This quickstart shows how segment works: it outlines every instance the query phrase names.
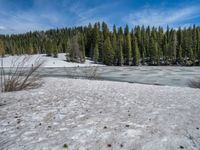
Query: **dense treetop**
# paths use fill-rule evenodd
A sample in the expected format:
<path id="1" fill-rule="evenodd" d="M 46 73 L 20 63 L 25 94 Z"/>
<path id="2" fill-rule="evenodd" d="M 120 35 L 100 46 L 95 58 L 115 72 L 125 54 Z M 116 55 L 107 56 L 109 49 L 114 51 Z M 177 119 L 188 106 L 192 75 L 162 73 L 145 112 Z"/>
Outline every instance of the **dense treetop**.
<path id="1" fill-rule="evenodd" d="M 96 63 L 103 63 L 107 65 L 157 65 L 200 65 L 200 27 L 195 26 L 186 28 L 180 28 L 176 30 L 172 28 L 163 29 L 162 27 L 151 27 L 137 26 L 131 29 L 127 24 L 124 29 L 121 27 L 117 28 L 114 24 L 112 31 L 110 30 L 105 22 L 101 23 L 98 22 L 93 25 L 84 26 L 71 28 L 53 29 L 46 31 L 36 31 L 23 34 L 9 35 L 0 35 L 0 55 L 9 54 L 14 55 L 43 53 L 49 56 L 57 57 L 57 53 L 66 53 L 66 57 L 67 61 L 84 62 L 86 57 L 90 57 Z"/>

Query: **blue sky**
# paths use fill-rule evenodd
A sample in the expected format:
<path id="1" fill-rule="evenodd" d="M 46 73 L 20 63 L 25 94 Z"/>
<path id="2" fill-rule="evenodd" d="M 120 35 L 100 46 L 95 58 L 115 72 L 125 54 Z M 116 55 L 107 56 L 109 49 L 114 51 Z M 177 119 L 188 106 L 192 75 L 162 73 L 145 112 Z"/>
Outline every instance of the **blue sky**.
<path id="1" fill-rule="evenodd" d="M 180 26 L 187 27 L 193 24 L 200 25 L 200 0 L 170 0 L 166 1 L 162 0 L 94 0 L 96 1 L 88 0 L 0 0 L 0 34 L 22 33 L 24 32 L 38 30 L 46 30 L 51 28 L 70 27 L 74 26 L 85 25 L 99 21 L 103 21 L 107 22 L 110 27 L 114 24 L 118 26 L 124 26 L 127 24 L 131 27 L 138 25 L 162 26 L 164 27 L 168 26 L 176 28 Z"/>

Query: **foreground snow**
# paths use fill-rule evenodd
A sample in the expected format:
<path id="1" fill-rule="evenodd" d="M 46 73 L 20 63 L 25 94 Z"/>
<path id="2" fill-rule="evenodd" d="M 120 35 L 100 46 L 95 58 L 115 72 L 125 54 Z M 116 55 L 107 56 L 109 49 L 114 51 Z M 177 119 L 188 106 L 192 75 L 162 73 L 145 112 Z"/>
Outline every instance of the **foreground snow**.
<path id="1" fill-rule="evenodd" d="M 200 146 L 200 90 L 198 89 L 156 86 L 102 81 L 93 81 L 77 79 L 67 79 L 45 78 L 44 85 L 40 88 L 27 91 L 22 91 L 10 93 L 0 93 L 0 101 L 2 106 L 0 106 L 0 149 L 24 150 L 29 149 L 62 149 L 64 144 L 67 144 L 69 150 L 100 150 L 111 149 L 116 150 L 120 149 L 129 150 L 175 150 L 180 149 L 195 150 L 199 150 Z"/>
<path id="2" fill-rule="evenodd" d="M 80 63 L 66 62 L 65 59 L 66 61 L 65 53 L 60 53 L 59 55 L 58 53 L 58 58 L 48 57 L 47 58 L 45 54 L 29 55 L 12 56 L 8 56 L 3 58 L 4 62 L 4 67 L 13 67 L 13 64 L 15 64 L 15 66 L 20 63 L 21 63 L 24 58 L 27 57 L 26 61 L 24 65 L 26 67 L 30 67 L 34 64 L 39 61 L 44 61 L 44 65 L 43 63 L 42 67 L 80 67 L 97 66 L 104 66 L 99 64 L 94 64 L 94 62 L 90 60 L 86 60 L 85 63 Z M 2 59 L 1 57 L 0 60 Z"/>

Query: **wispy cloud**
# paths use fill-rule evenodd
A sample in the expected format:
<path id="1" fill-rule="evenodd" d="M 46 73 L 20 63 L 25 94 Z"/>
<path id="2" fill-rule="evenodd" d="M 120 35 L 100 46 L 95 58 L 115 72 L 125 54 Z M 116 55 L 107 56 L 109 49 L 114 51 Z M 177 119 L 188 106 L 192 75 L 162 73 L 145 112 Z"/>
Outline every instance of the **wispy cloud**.
<path id="1" fill-rule="evenodd" d="M 124 26 L 125 24 L 134 25 L 140 25 L 163 26 L 167 25 L 174 26 L 178 25 L 185 26 L 191 23 L 199 22 L 200 18 L 200 5 L 183 5 L 188 7 L 177 7 L 178 4 L 176 4 L 172 7 L 164 7 L 171 2 L 166 2 L 166 4 L 156 3 L 147 4 L 142 0 L 138 2 L 134 1 L 124 0 L 98 0 L 94 1 L 86 0 L 44 0 L 20 0 L 16 1 L 0 0 L 0 34 L 21 33 L 36 30 L 46 30 L 51 28 L 64 27 L 71 27 L 75 26 L 92 24 L 98 21 L 100 22 L 105 21 L 111 27 L 114 23 L 118 26 Z"/>
<path id="2" fill-rule="evenodd" d="M 69 9 L 71 13 L 75 14 L 77 17 L 77 19 L 75 25 L 88 25 L 90 23 L 94 23 L 98 21 L 100 22 L 105 21 L 109 24 L 110 21 L 108 20 L 110 19 L 112 15 L 109 11 L 111 9 L 119 4 L 119 2 L 115 1 L 117 2 L 108 3 L 100 5 L 90 8 L 89 8 L 85 6 L 80 2 L 81 1 L 77 2 L 72 5 L 71 5 Z"/>
<path id="3" fill-rule="evenodd" d="M 149 7 L 145 7 L 142 9 L 135 12 L 131 12 L 124 20 L 125 22 L 131 25 L 141 25 L 160 26 L 164 26 L 168 25 L 172 26 L 176 26 L 177 24 L 181 26 L 183 24 L 181 23 L 186 24 L 185 21 L 189 21 L 196 18 L 200 16 L 200 7 L 198 6 L 189 6 L 191 7 L 173 8 L 170 9 L 166 8 L 162 8 L 156 9 L 158 8 L 153 9 Z"/>
<path id="4" fill-rule="evenodd" d="M 30 12 L 26 13 L 20 12 L 22 13 L 11 14 L 13 13 L 6 14 L 1 16 L 0 21 L 0 26 L 2 26 L 1 31 L 0 33 L 3 34 L 19 33 L 23 32 L 27 32 L 33 30 L 39 30 L 46 29 L 51 27 L 51 25 L 48 25 L 43 22 L 40 17 L 36 16 L 39 14 Z"/>
<path id="5" fill-rule="evenodd" d="M 0 12 L 0 34 L 4 34 L 19 33 L 31 31 L 36 30 L 46 30 L 50 28 L 53 28 L 70 26 L 89 25 L 87 24 L 92 23 L 99 21 L 104 21 L 109 22 L 109 15 L 104 15 L 106 11 L 110 9 L 113 6 L 109 4 L 103 4 L 96 6 L 92 7 L 88 7 L 86 4 L 81 1 L 77 1 L 71 2 L 63 0 L 59 1 L 59 3 L 56 1 L 52 0 L 51 3 L 45 3 L 49 1 L 47 0 L 35 0 L 33 4 L 33 6 L 28 9 L 24 10 L 18 10 L 14 12 L 12 11 L 7 11 L 3 9 Z M 114 6 L 117 3 L 113 3 Z M 6 26 L 8 28 L 2 28 Z"/>
<path id="6" fill-rule="evenodd" d="M 63 27 L 68 25 L 70 25 L 66 23 L 70 22 L 70 17 L 63 12 L 62 12 L 64 8 L 59 4 L 61 3 L 54 2 L 48 3 L 48 1 L 46 0 L 34 0 L 34 1 L 33 5 L 25 10 L 23 9 L 17 9 L 14 11 L 11 9 L 5 9 L 3 6 L 6 4 L 2 2 L 4 1 L 0 1 L 0 26 L 1 26 L 0 30 L 0 34 L 25 33 L 23 32 L 25 32 L 37 30 L 46 30 L 52 28 Z M 55 5 L 58 4 L 58 6 Z M 44 2 L 46 1 L 47 3 Z M 7 28 L 2 28 L 5 27 Z"/>

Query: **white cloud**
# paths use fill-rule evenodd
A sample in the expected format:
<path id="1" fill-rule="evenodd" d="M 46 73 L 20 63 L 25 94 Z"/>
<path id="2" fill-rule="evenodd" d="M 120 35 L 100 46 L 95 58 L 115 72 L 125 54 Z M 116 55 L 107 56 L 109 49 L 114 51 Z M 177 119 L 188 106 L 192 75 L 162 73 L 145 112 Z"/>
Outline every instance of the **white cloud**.
<path id="1" fill-rule="evenodd" d="M 0 24 L 0 30 L 5 30 L 7 28 L 5 26 L 1 26 Z"/>
<path id="2" fill-rule="evenodd" d="M 168 8 L 153 9 L 149 7 L 147 7 L 141 10 L 136 11 L 138 12 L 133 12 L 128 15 L 124 20 L 127 23 L 131 25 L 143 25 L 148 26 L 146 25 L 155 26 L 165 26 L 167 25 L 174 26 L 175 24 L 190 20 L 196 18 L 200 16 L 200 7 L 195 6 L 192 6 L 188 7 L 180 8 L 166 9 Z"/>
<path id="3" fill-rule="evenodd" d="M 50 26 L 48 26 L 44 24 L 39 20 L 37 16 L 31 13 L 23 13 L 19 14 L 20 13 L 13 15 L 12 14 L 8 14 L 2 18 L 0 18 L 0 21 L 3 26 L 0 26 L 0 33 L 3 34 L 20 33 L 27 32 L 33 30 L 39 30 L 46 29 Z M 6 18 L 7 16 L 7 19 L 4 18 Z"/>

